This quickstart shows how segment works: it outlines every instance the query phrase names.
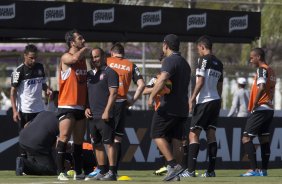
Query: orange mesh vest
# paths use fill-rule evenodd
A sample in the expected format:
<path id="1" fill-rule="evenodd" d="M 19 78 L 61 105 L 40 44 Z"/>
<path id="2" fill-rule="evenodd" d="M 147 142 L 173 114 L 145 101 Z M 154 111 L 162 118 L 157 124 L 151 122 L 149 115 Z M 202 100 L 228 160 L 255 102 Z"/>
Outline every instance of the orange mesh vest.
<path id="1" fill-rule="evenodd" d="M 273 100 L 275 87 L 276 81 L 276 77 L 274 72 L 273 71 L 268 65 L 264 64 L 261 66 L 266 69 L 268 75 L 266 83 L 266 88 L 258 102 L 259 105 L 265 104 L 272 108 L 273 108 Z M 254 82 L 252 86 L 248 108 L 249 112 L 250 111 L 253 109 L 255 100 L 256 97 L 258 92 L 257 81 L 257 73 L 254 79 Z"/>
<path id="2" fill-rule="evenodd" d="M 63 80 L 61 76 L 62 64 L 63 63 L 60 63 L 59 86 L 59 96 L 58 105 L 61 106 L 73 106 L 77 105 L 84 106 L 86 105 L 87 87 L 87 82 L 86 84 L 87 76 L 87 69 L 85 60 L 82 60 L 70 66 L 71 71 L 70 74 L 66 80 Z"/>
<path id="3" fill-rule="evenodd" d="M 113 57 L 109 57 L 108 59 L 107 57 L 107 65 L 117 72 L 119 76 L 119 82 L 118 95 L 117 99 L 127 99 L 127 94 L 131 83 L 133 70 L 133 63 L 126 59 L 122 58 Z"/>

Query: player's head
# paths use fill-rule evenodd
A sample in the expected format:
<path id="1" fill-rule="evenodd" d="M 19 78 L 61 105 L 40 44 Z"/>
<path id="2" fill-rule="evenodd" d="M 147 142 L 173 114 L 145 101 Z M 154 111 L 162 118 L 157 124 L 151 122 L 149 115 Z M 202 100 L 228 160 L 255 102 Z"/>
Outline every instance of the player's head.
<path id="1" fill-rule="evenodd" d="M 33 67 L 37 58 L 38 50 L 36 46 L 32 44 L 30 44 L 26 46 L 24 52 L 24 61 L 25 65 L 29 67 Z"/>
<path id="2" fill-rule="evenodd" d="M 169 50 L 173 52 L 178 52 L 179 50 L 180 45 L 180 41 L 177 35 L 173 34 L 169 34 L 165 36 L 163 42 L 163 51 L 165 56 L 167 55 L 168 51 Z"/>
<path id="3" fill-rule="evenodd" d="M 260 62 L 265 62 L 265 53 L 263 49 L 261 48 L 255 48 L 251 50 L 250 55 L 250 64 L 251 62 L 254 66 L 258 67 Z"/>
<path id="4" fill-rule="evenodd" d="M 84 43 L 85 45 L 85 40 L 81 34 L 75 29 L 68 31 L 65 35 L 65 40 L 68 47 L 70 48 L 74 47 L 78 49 L 78 50 L 84 47 L 85 46 Z"/>
<path id="5" fill-rule="evenodd" d="M 211 52 L 212 50 L 212 43 L 211 39 L 207 36 L 201 36 L 196 42 L 197 47 L 199 55 L 202 56 L 207 54 Z"/>
<path id="6" fill-rule="evenodd" d="M 103 65 L 105 64 L 105 52 L 103 51 L 104 50 L 98 47 L 96 47 L 92 49 L 91 56 L 91 67 L 94 68 L 99 68 Z"/>
<path id="7" fill-rule="evenodd" d="M 124 57 L 125 52 L 124 49 L 123 45 L 120 43 L 115 43 L 112 47 L 110 51 L 112 57 L 113 56 L 119 56 Z"/>

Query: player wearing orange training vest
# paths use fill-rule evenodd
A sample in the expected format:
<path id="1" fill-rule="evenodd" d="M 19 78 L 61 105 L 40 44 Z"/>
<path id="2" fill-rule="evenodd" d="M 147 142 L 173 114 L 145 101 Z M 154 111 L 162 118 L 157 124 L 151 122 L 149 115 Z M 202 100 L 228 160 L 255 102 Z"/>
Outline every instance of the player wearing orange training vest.
<path id="1" fill-rule="evenodd" d="M 118 96 L 115 105 L 114 109 L 115 129 L 115 141 L 117 149 L 117 167 L 118 169 L 118 164 L 121 157 L 121 145 L 122 137 L 124 134 L 124 130 L 125 124 L 124 120 L 127 107 L 133 105 L 142 94 L 145 87 L 145 84 L 142 76 L 137 66 L 130 61 L 124 57 L 125 51 L 124 53 L 124 48 L 120 43 L 116 43 L 111 49 L 111 57 L 107 58 L 107 65 L 113 69 L 118 73 L 119 77 L 119 81 Z M 132 80 L 136 85 L 137 83 L 137 88 L 134 95 L 132 99 L 127 99 L 127 94 Z"/>
<path id="2" fill-rule="evenodd" d="M 266 64 L 264 51 L 260 48 L 253 48 L 250 53 L 250 63 L 256 67 L 257 69 L 255 77 L 254 82 L 251 89 L 249 105 L 248 109 L 251 113 L 247 120 L 243 134 L 242 141 L 247 155 L 250 161 L 250 170 L 245 173 L 241 175 L 246 177 L 251 176 L 267 176 L 267 172 L 269 159 L 270 155 L 270 143 L 269 128 L 271 124 L 273 117 L 274 113 L 273 100 L 276 81 L 276 77 L 274 71 Z M 255 147 L 253 143 L 253 137 L 258 136 L 261 148 L 261 152 L 262 166 L 260 170 L 258 170 L 257 162 L 256 157 L 256 151 Z"/>

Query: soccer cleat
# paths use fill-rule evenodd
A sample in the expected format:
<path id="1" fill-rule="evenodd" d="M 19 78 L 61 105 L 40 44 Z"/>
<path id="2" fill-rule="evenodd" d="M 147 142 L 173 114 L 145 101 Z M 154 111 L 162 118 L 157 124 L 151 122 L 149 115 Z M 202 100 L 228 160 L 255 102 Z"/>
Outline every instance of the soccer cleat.
<path id="1" fill-rule="evenodd" d="M 97 167 L 96 167 L 94 171 L 88 174 L 86 178 L 85 179 L 86 181 L 90 180 L 94 177 L 99 174 L 101 170 Z"/>
<path id="2" fill-rule="evenodd" d="M 260 173 L 256 171 L 250 170 L 251 171 L 247 171 L 246 173 L 240 175 L 240 176 L 245 177 L 259 176 L 260 176 Z"/>
<path id="3" fill-rule="evenodd" d="M 176 166 L 172 167 L 168 165 L 167 168 L 168 171 L 164 179 L 162 180 L 166 181 L 170 181 L 183 172 L 185 170 L 180 166 L 182 165 L 177 164 Z"/>
<path id="4" fill-rule="evenodd" d="M 158 175 L 163 175 L 167 173 L 167 167 L 164 166 L 159 169 L 153 172 L 153 174 Z"/>
<path id="5" fill-rule="evenodd" d="M 85 174 L 82 173 L 78 175 L 75 173 L 73 179 L 74 180 L 84 180 L 85 178 Z"/>
<path id="6" fill-rule="evenodd" d="M 196 177 L 196 172 L 194 171 L 190 173 L 187 168 L 186 170 L 185 170 L 180 174 L 178 175 L 181 177 Z"/>
<path id="7" fill-rule="evenodd" d="M 200 176 L 203 177 L 216 177 L 216 175 L 214 171 L 210 172 L 206 171 L 205 173 Z"/>
<path id="8" fill-rule="evenodd" d="M 73 170 L 68 170 L 66 174 L 67 174 L 68 177 L 73 177 L 75 175 L 75 171 Z"/>
<path id="9" fill-rule="evenodd" d="M 105 181 L 116 181 L 117 179 L 116 174 L 110 170 L 103 176 L 105 177 L 100 178 L 100 180 Z"/>
<path id="10" fill-rule="evenodd" d="M 68 175 L 64 173 L 60 173 L 58 177 L 58 180 L 63 181 L 68 181 L 69 180 L 67 176 Z"/>
<path id="11" fill-rule="evenodd" d="M 268 176 L 267 171 L 268 170 L 259 170 L 259 176 Z"/>
<path id="12" fill-rule="evenodd" d="M 24 167 L 24 163 L 23 159 L 25 158 L 22 157 L 17 157 L 16 160 L 16 175 L 18 176 L 22 176 L 23 174 Z"/>

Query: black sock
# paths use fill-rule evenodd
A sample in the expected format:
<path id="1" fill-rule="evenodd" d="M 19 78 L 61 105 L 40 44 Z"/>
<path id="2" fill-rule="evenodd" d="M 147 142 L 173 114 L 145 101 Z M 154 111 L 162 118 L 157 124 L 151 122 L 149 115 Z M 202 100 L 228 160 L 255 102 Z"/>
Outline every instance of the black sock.
<path id="1" fill-rule="evenodd" d="M 116 149 L 117 153 L 116 168 L 117 170 L 119 167 L 119 163 L 121 160 L 121 152 L 122 154 L 121 146 L 121 142 L 115 142 Z"/>
<path id="2" fill-rule="evenodd" d="M 114 174 L 118 173 L 116 172 L 117 170 L 116 166 L 109 166 L 109 170 L 113 172 Z"/>
<path id="3" fill-rule="evenodd" d="M 183 145 L 183 154 L 182 163 L 182 167 L 186 169 L 188 166 L 188 146 L 187 145 Z"/>
<path id="4" fill-rule="evenodd" d="M 57 146 L 57 165 L 58 173 L 66 172 L 65 171 L 64 164 L 65 160 L 65 156 L 67 143 L 60 141 L 58 141 Z"/>
<path id="5" fill-rule="evenodd" d="M 19 147 L 19 156 L 25 158 L 27 158 L 27 154 L 25 150 L 20 146 Z"/>
<path id="6" fill-rule="evenodd" d="M 254 145 L 252 141 L 250 141 L 244 144 L 244 146 L 245 150 L 248 155 L 248 157 L 250 161 L 250 166 L 252 170 L 256 170 L 257 166 L 256 153 L 256 151 Z"/>
<path id="7" fill-rule="evenodd" d="M 217 143 L 215 142 L 208 144 L 208 151 L 209 161 L 208 170 L 206 171 L 211 172 L 215 170 L 216 157 L 217 153 Z"/>
<path id="8" fill-rule="evenodd" d="M 74 169 L 77 175 L 81 174 L 82 172 L 82 159 L 83 161 L 82 156 L 82 145 L 74 144 L 73 159 L 74 157 Z"/>
<path id="9" fill-rule="evenodd" d="M 269 159 L 270 155 L 270 145 L 268 141 L 267 143 L 261 144 L 261 150 L 262 164 L 262 168 L 263 170 L 267 170 L 268 168 Z"/>
<path id="10" fill-rule="evenodd" d="M 172 168 L 176 166 L 177 164 L 175 159 L 169 161 L 167 161 L 168 165 L 172 167 Z"/>
<path id="11" fill-rule="evenodd" d="M 103 174 L 107 173 L 107 169 L 108 171 L 107 166 L 108 165 L 99 165 L 99 169 L 101 170 L 100 173 Z"/>
<path id="12" fill-rule="evenodd" d="M 188 160 L 188 171 L 191 172 L 195 171 L 196 166 L 197 158 L 199 151 L 199 143 L 193 143 L 189 145 Z"/>

